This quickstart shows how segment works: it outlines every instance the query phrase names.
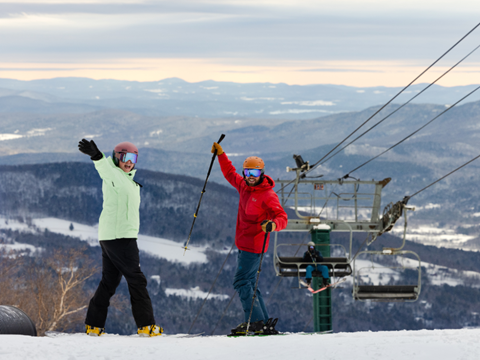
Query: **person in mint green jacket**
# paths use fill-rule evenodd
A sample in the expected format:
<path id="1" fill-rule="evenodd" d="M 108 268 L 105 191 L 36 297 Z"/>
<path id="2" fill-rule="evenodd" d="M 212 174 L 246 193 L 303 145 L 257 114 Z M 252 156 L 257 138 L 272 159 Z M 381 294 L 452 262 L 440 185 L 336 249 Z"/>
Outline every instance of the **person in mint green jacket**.
<path id="1" fill-rule="evenodd" d="M 130 142 L 122 142 L 116 146 L 111 157 L 106 158 L 104 154 L 99 151 L 93 140 L 89 141 L 82 139 L 79 143 L 79 151 L 90 156 L 102 180 L 103 208 L 99 221 L 99 230 L 98 234 L 102 252 L 102 279 L 93 297 L 90 301 L 85 321 L 87 334 L 94 336 L 99 336 L 104 333 L 104 329 L 111 297 L 113 297 L 123 275 L 127 282 L 131 298 L 132 312 L 138 328 L 137 333 L 141 336 L 155 336 L 163 334 L 163 328 L 156 326 L 151 301 L 147 289 L 147 280 L 140 268 L 139 254 L 137 239 L 139 230 L 140 184 L 134 181 L 136 171 L 135 167 L 138 157 L 138 148 Z"/>

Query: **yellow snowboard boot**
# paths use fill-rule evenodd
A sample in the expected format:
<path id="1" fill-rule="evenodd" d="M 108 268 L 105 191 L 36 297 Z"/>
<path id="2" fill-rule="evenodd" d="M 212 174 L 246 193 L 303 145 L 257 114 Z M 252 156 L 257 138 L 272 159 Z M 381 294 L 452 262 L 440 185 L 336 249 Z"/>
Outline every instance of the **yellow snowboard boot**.
<path id="1" fill-rule="evenodd" d="M 146 326 L 139 328 L 138 329 L 137 334 L 142 337 L 149 337 L 158 336 L 162 335 L 163 331 L 164 331 L 163 328 L 157 325 L 149 325 L 151 326 Z"/>
<path id="2" fill-rule="evenodd" d="M 104 334 L 105 332 L 105 330 L 106 329 L 97 327 L 86 325 L 86 334 L 92 336 L 100 336 Z"/>

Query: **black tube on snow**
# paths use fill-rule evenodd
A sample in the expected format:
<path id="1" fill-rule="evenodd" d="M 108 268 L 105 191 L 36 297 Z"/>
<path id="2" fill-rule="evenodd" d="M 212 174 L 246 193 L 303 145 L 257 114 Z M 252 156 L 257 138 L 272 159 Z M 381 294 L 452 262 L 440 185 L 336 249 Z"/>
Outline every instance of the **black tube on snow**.
<path id="1" fill-rule="evenodd" d="M 21 310 L 13 306 L 4 305 L 0 305 L 0 334 L 5 335 L 7 334 L 12 335 L 22 335 L 37 336 L 37 333 L 35 325 L 31 319 Z"/>

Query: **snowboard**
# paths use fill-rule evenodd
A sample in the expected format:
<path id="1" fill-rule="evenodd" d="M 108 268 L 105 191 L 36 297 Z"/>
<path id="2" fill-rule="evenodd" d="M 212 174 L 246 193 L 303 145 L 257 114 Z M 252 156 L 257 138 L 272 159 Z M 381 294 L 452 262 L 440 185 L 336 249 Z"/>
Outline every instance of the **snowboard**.
<path id="1" fill-rule="evenodd" d="M 307 284 L 304 280 L 300 280 L 300 283 L 306 287 L 312 294 L 318 293 L 330 287 L 334 287 L 339 284 L 347 280 L 345 279 L 347 278 L 341 278 L 341 279 L 335 282 L 328 285 L 317 290 L 312 289 L 311 286 L 312 285 Z"/>

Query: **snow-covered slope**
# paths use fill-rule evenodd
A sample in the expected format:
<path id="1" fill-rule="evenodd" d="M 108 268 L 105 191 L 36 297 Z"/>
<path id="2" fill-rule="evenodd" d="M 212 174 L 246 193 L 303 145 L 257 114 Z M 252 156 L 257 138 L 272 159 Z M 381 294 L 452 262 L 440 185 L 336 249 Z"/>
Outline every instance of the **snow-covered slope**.
<path id="1" fill-rule="evenodd" d="M 391 278 L 397 281 L 401 278 L 402 273 L 407 269 L 414 270 L 417 274 L 418 261 L 404 258 L 395 269 L 390 268 L 374 262 L 365 260 L 356 260 L 355 263 L 357 274 L 357 281 L 365 284 L 382 285 L 387 285 Z M 433 264 L 425 262 L 421 262 L 421 266 L 424 268 L 431 284 L 439 286 L 444 285 L 454 286 L 461 285 L 469 286 L 477 288 L 480 287 L 480 273 L 472 271 L 463 271 Z M 408 285 L 415 285 L 417 280 L 413 277 L 413 281 Z M 351 284 L 352 280 L 349 276 L 346 282 Z"/>
<path id="2" fill-rule="evenodd" d="M 266 360 L 320 359 L 325 360 L 333 359 L 378 360 L 448 359 L 477 360 L 480 355 L 480 329 L 463 329 L 461 330 L 450 330 L 340 333 L 323 335 L 309 335 L 293 334 L 282 336 L 235 338 L 220 336 L 185 338 L 175 335 L 152 338 L 140 338 L 136 335 L 131 336 L 105 335 L 99 338 L 90 337 L 84 334 L 64 335 L 53 337 L 34 337 L 15 335 L 0 335 L 0 353 L 2 359 L 15 360 L 40 360 L 47 359 L 52 360 L 129 359 L 160 359 L 164 360 L 175 359 L 236 359 L 243 360 L 252 358 Z"/>
<path id="3" fill-rule="evenodd" d="M 97 234 L 98 230 L 97 226 L 91 226 L 54 218 L 32 219 L 34 227 L 12 220 L 6 222 L 4 218 L 0 218 L 0 228 L 24 231 L 33 231 L 38 230 L 43 231 L 47 229 L 52 232 L 74 237 L 87 242 L 91 246 L 98 246 Z M 204 247 L 189 246 L 189 251 L 184 255 L 183 247 L 175 241 L 144 235 L 138 235 L 138 245 L 140 249 L 152 255 L 174 262 L 186 265 L 192 263 L 207 263 L 207 258 Z M 480 278 L 480 273 L 453 269 L 449 269 L 443 266 L 422 262 L 421 264 L 426 270 L 432 284 L 437 285 L 447 284 L 451 286 L 468 284 L 469 286 L 478 287 L 477 283 Z M 358 259 L 356 263 L 357 269 L 360 273 L 367 271 L 368 278 L 362 278 L 363 282 L 375 284 L 386 284 L 392 276 L 397 280 L 401 274 L 401 268 L 417 269 L 418 263 L 408 259 L 404 259 L 399 270 L 388 269 L 374 262 Z M 26 244 L 14 243 L 0 245 L 3 249 L 20 251 L 24 250 L 35 251 L 35 247 Z M 190 293 L 175 293 L 175 289 L 171 289 L 173 294 L 197 298 L 199 294 L 189 290 L 181 289 Z M 353 281 L 349 277 L 348 284 Z M 69 226 L 73 225 L 72 231 Z"/>
<path id="4" fill-rule="evenodd" d="M 97 226 L 90 226 L 69 221 L 53 218 L 49 218 L 33 219 L 30 228 L 26 223 L 13 220 L 6 221 L 4 218 L 0 218 L 0 228 L 32 232 L 38 230 L 43 231 L 47 229 L 52 232 L 74 237 L 87 242 L 91 246 L 98 246 L 97 234 L 98 230 Z M 189 251 L 184 255 L 183 247 L 177 242 L 170 240 L 144 235 L 139 235 L 138 240 L 138 246 L 140 250 L 150 253 L 150 254 L 167 260 L 173 262 L 178 262 L 182 264 L 197 263 L 203 263 L 207 262 L 207 257 L 204 252 L 205 248 L 197 247 L 189 245 Z M 4 245 L 4 247 L 9 248 L 21 249 L 26 248 L 33 251 L 35 247 L 16 243 L 18 244 Z M 69 230 L 71 225 L 73 225 L 73 229 Z"/>

